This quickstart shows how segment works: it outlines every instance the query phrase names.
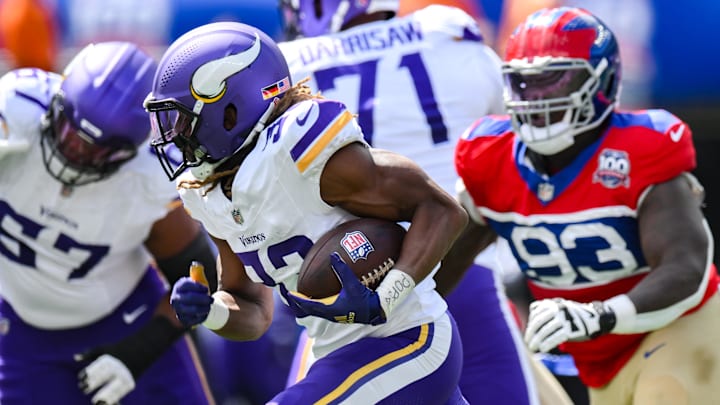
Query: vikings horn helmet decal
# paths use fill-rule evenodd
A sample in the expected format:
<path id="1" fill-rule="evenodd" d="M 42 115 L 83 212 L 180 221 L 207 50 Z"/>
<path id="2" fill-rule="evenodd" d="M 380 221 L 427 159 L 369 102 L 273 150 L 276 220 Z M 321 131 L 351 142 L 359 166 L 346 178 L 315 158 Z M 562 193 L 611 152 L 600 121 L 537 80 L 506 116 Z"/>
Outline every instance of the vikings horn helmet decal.
<path id="1" fill-rule="evenodd" d="M 240 53 L 231 55 L 205 63 L 196 70 L 191 79 L 191 91 L 194 97 L 206 103 L 213 103 L 222 97 L 226 89 L 226 79 L 231 76 L 245 69 L 256 60 L 260 53 L 261 43 L 260 38 L 255 33 L 255 41 L 252 47 L 245 51 Z"/>
<path id="2" fill-rule="evenodd" d="M 151 143 L 169 179 L 175 179 L 189 167 L 197 178 L 204 178 L 226 159 L 253 143 L 264 128 L 276 104 L 292 87 L 286 59 L 273 39 L 255 27 L 237 22 L 215 22 L 198 27 L 185 33 L 170 45 L 161 59 L 152 84 L 152 91 L 145 100 L 145 107 L 150 116 L 153 132 Z M 232 114 L 232 121 L 226 118 Z"/>

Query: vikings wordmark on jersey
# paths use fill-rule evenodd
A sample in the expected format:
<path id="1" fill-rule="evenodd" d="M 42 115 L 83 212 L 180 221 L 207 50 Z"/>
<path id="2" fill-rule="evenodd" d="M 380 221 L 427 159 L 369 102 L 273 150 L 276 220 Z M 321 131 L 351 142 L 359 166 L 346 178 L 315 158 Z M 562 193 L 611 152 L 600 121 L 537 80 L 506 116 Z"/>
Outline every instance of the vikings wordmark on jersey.
<path id="1" fill-rule="evenodd" d="M 195 218 L 201 221 L 212 235 L 223 235 L 245 266 L 247 273 L 253 281 L 276 287 L 282 282 L 290 290 L 296 290 L 297 275 L 304 257 L 315 242 L 330 229 L 355 217 L 345 211 L 325 204 L 319 194 L 320 177 L 327 162 L 334 153 L 350 143 L 365 143 L 358 124 L 343 104 L 328 100 L 308 100 L 295 105 L 260 134 L 257 144 L 245 159 L 233 182 L 232 202 L 217 188 L 204 195 L 204 189 L 181 189 L 180 193 L 184 203 Z M 430 322 L 445 311 L 446 306 L 431 286 L 422 283 L 402 305 L 422 307 L 422 311 L 396 311 L 398 317 L 391 323 L 375 326 L 359 325 L 342 325 L 311 316 L 297 319 L 315 340 L 313 349 L 316 356 L 321 357 L 333 350 L 370 333 L 376 336 L 385 329 L 402 330 L 423 321 Z M 348 239 L 346 246 L 360 257 L 362 249 L 370 249 L 356 234 Z M 243 222 L 239 223 L 233 219 L 234 209 L 242 212 Z M 192 173 L 186 172 L 177 180 L 193 179 Z M 262 238 L 249 238 L 248 235 L 263 235 Z M 426 299 L 433 305 L 419 304 Z"/>

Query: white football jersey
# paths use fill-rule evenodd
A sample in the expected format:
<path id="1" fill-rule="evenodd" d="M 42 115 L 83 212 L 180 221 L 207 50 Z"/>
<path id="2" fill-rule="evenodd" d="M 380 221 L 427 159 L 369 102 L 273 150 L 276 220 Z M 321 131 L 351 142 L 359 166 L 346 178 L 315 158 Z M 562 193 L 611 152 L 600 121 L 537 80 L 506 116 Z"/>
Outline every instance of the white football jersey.
<path id="1" fill-rule="evenodd" d="M 355 217 L 342 209 L 330 206 L 322 200 L 320 193 L 320 178 L 326 163 L 337 150 L 351 143 L 364 142 L 361 131 L 352 115 L 342 103 L 326 100 L 310 100 L 296 104 L 262 132 L 256 145 L 242 163 L 232 183 L 232 201 L 217 187 L 205 195 L 208 186 L 198 189 L 181 189 L 180 194 L 191 215 L 202 222 L 210 234 L 227 241 L 244 263 L 246 272 L 253 281 L 278 288 L 278 283 L 284 283 L 289 290 L 296 290 L 297 278 L 304 256 L 316 240 L 332 228 Z M 388 336 L 421 324 L 431 322 L 444 313 L 447 305 L 435 291 L 433 278 L 428 278 L 418 284 L 414 291 L 392 314 L 388 322 L 382 325 L 341 324 L 310 316 L 297 321 L 307 328 L 309 336 L 315 340 L 313 351 L 318 358 L 337 348 L 367 336 Z M 192 173 L 186 172 L 178 181 L 194 179 Z"/>
<path id="2" fill-rule="evenodd" d="M 391 150 L 409 157 L 420 165 L 440 186 L 453 196 L 456 177 L 453 162 L 454 148 L 462 132 L 479 117 L 503 112 L 501 61 L 491 48 L 483 43 L 480 31 L 474 19 L 460 9 L 445 6 L 433 5 L 401 18 L 363 24 L 335 34 L 301 39 L 279 44 L 288 62 L 294 83 L 310 76 L 309 86 L 326 97 L 344 102 L 351 111 L 359 115 L 358 120 L 368 143 L 374 147 Z"/>
<path id="3" fill-rule="evenodd" d="M 364 24 L 327 36 L 306 38 L 279 44 L 288 62 L 294 83 L 309 77 L 308 85 L 326 97 L 344 102 L 352 112 L 356 112 L 366 139 L 373 147 L 391 150 L 411 158 L 436 182 L 451 195 L 455 195 L 456 172 L 454 166 L 454 148 L 462 133 L 476 120 L 488 114 L 500 114 L 504 112 L 501 60 L 490 47 L 483 43 L 480 30 L 473 18 L 460 9 L 438 5 L 432 5 L 404 17 Z M 506 243 L 500 239 L 500 250 L 493 244 L 476 258 L 476 263 L 494 269 L 515 267 L 509 255 L 505 254 Z"/>
<path id="4" fill-rule="evenodd" d="M 35 69 L 22 69 L 7 73 L 0 81 L 0 138 L 5 142 L 0 142 L 0 296 L 9 302 L 24 321 L 42 329 L 65 329 L 87 325 L 112 312 L 133 290 L 150 263 L 150 256 L 143 244 L 155 221 L 165 216 L 171 203 L 178 198 L 174 184 L 168 181 L 147 144 L 143 145 L 135 158 L 121 167 L 117 173 L 103 180 L 74 188 L 71 193 L 64 193 L 63 185 L 48 174 L 42 159 L 40 122 L 60 84 L 61 76 Z"/>

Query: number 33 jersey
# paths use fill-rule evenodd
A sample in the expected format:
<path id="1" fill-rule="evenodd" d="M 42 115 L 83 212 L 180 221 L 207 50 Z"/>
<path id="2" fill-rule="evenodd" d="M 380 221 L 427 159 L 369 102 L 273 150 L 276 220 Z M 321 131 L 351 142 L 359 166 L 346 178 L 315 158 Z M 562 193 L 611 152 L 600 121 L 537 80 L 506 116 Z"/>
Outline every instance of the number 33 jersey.
<path id="1" fill-rule="evenodd" d="M 627 292 L 651 271 L 641 249 L 637 218 L 643 199 L 653 186 L 693 170 L 695 166 L 695 154 L 690 131 L 685 123 L 663 109 L 628 113 L 614 113 L 609 127 L 601 138 L 582 152 L 568 167 L 550 177 L 537 173 L 526 157 L 526 146 L 515 137 L 508 116 L 490 116 L 480 119 L 467 130 L 457 147 L 455 164 L 462 181 L 458 186 L 464 204 L 477 221 L 489 224 L 498 234 L 507 240 L 535 298 L 561 297 L 581 302 L 606 299 Z M 566 344 L 560 347 L 572 354 L 585 381 L 599 387 L 608 381 L 636 349 L 644 335 L 619 335 L 611 334 L 585 342 Z M 703 302 L 717 290 L 717 276 L 710 262 L 707 269 L 707 290 Z"/>
<path id="2" fill-rule="evenodd" d="M 502 83 L 499 58 L 483 41 L 475 20 L 460 9 L 434 5 L 404 17 L 364 24 L 327 36 L 306 38 L 279 44 L 287 60 L 294 82 L 310 77 L 308 85 L 327 98 L 342 101 L 356 115 L 366 141 L 373 147 L 394 151 L 413 159 L 446 191 L 452 192 L 457 176 L 451 165 L 454 147 L 463 131 L 478 117 L 502 112 Z"/>

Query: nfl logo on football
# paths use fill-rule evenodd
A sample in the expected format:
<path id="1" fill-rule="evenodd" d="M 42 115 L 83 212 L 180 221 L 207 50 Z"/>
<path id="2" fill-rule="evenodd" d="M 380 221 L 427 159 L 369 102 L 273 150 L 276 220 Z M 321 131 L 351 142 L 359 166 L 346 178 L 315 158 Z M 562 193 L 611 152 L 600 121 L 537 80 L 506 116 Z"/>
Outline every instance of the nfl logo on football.
<path id="1" fill-rule="evenodd" d="M 358 261 L 360 259 L 367 260 L 368 255 L 375 249 L 365 235 L 362 232 L 356 231 L 350 233 L 346 233 L 340 243 L 351 259 L 353 263 Z"/>

